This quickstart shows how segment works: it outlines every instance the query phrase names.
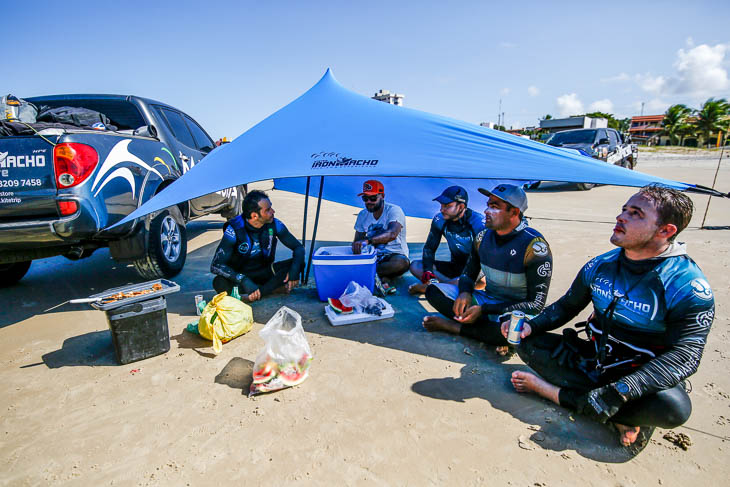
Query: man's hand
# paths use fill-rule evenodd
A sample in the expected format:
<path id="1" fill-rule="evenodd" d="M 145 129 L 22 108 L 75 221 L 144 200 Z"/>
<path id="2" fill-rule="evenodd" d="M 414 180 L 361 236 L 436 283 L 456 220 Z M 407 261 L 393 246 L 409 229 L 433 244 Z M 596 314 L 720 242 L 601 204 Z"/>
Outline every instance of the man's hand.
<path id="1" fill-rule="evenodd" d="M 362 247 L 368 243 L 366 239 L 362 240 L 360 240 L 353 242 L 352 247 L 353 254 L 361 254 L 362 250 Z"/>
<path id="2" fill-rule="evenodd" d="M 461 323 L 474 323 L 482 314 L 481 305 L 472 305 L 467 308 L 460 316 L 456 315 L 454 319 Z"/>
<path id="3" fill-rule="evenodd" d="M 579 397 L 578 402 L 577 412 L 587 416 L 599 422 L 604 423 L 606 422 L 619 411 L 620 407 L 625 403 L 625 399 L 621 396 L 611 384 L 594 389 Z"/>
<path id="4" fill-rule="evenodd" d="M 299 284 L 299 280 L 289 280 L 289 274 L 287 273 L 284 280 L 286 292 L 290 294 L 291 290 Z"/>
<path id="5" fill-rule="evenodd" d="M 256 289 L 256 290 L 249 294 L 248 295 L 247 299 L 249 302 L 253 302 L 258 300 L 261 299 L 261 293 L 260 289 Z"/>
<path id="6" fill-rule="evenodd" d="M 459 293 L 459 295 L 455 301 L 454 300 L 453 310 L 455 317 L 461 317 L 469 306 L 471 306 L 472 302 L 472 297 L 471 293 L 465 292 Z"/>
<path id="7" fill-rule="evenodd" d="M 523 322 L 523 329 L 521 335 L 521 339 L 523 339 L 530 335 L 532 331 L 531 327 L 528 321 Z M 501 331 L 504 337 L 507 338 L 509 331 L 510 321 L 504 321 L 501 325 Z"/>

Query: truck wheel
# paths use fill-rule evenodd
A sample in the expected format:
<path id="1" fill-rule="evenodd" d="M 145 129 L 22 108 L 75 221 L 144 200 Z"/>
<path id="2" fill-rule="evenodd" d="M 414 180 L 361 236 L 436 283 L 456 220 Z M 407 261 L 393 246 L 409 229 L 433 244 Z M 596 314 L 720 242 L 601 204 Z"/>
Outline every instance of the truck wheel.
<path id="1" fill-rule="evenodd" d="M 577 189 L 582 191 L 586 191 L 591 189 L 596 185 L 592 183 L 578 183 L 577 185 Z"/>
<path id="2" fill-rule="evenodd" d="M 220 212 L 221 216 L 227 219 L 231 219 L 241 214 L 242 210 L 242 205 L 246 192 L 243 186 L 237 186 L 234 190 L 235 196 L 230 206 Z"/>
<path id="3" fill-rule="evenodd" d="M 634 163 L 632 158 L 627 158 L 623 160 L 622 159 L 621 166 L 629 169 L 632 170 L 634 169 Z"/>
<path id="4" fill-rule="evenodd" d="M 133 263 L 137 271 L 142 277 L 149 279 L 173 277 L 181 271 L 185 263 L 187 250 L 187 239 L 185 226 L 178 223 L 168 210 L 164 210 L 150 222 L 147 255 Z"/>
<path id="5" fill-rule="evenodd" d="M 26 261 L 22 262 L 19 262 L 7 264 L 0 264 L 0 287 L 7 287 L 16 283 L 26 274 L 30 267 L 32 261 Z"/>

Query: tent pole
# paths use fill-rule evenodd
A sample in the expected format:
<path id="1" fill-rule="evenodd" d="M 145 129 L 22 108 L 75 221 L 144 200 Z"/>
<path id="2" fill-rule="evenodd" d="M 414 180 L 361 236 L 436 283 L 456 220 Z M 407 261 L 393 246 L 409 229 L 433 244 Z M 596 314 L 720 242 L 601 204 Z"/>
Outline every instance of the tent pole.
<path id="1" fill-rule="evenodd" d="M 323 187 L 324 181 L 324 176 L 320 177 L 319 191 L 314 225 L 311 243 L 310 248 L 309 257 L 305 274 L 303 284 L 307 284 L 310 272 L 312 260 L 313 255 L 315 246 L 318 223 L 320 213 L 320 209 L 322 198 Z"/>
<path id="2" fill-rule="evenodd" d="M 712 189 L 714 189 L 719 171 L 724 151 L 725 145 L 724 147 L 724 143 L 719 157 L 717 167 L 715 175 L 713 180 Z M 700 229 L 705 228 L 705 221 L 709 210 L 710 202 L 713 196 L 709 196 L 702 221 Z"/>
<path id="3" fill-rule="evenodd" d="M 308 203 L 308 199 L 310 187 L 311 178 L 309 175 L 307 178 L 305 194 L 304 206 L 303 219 L 303 227 L 302 244 L 306 249 L 306 229 L 307 221 Z M 304 280 L 304 269 L 302 269 L 300 279 Z"/>

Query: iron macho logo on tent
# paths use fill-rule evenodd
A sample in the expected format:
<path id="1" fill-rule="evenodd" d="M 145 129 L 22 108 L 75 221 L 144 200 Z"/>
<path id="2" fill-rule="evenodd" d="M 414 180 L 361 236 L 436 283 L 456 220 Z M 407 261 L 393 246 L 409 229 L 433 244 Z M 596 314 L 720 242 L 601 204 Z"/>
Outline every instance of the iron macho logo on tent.
<path id="1" fill-rule="evenodd" d="M 379 159 L 355 159 L 347 157 L 335 152 L 321 152 L 312 154 L 311 157 L 313 160 L 312 165 L 312 169 L 348 167 L 357 167 L 366 166 L 373 167 L 378 165 Z"/>

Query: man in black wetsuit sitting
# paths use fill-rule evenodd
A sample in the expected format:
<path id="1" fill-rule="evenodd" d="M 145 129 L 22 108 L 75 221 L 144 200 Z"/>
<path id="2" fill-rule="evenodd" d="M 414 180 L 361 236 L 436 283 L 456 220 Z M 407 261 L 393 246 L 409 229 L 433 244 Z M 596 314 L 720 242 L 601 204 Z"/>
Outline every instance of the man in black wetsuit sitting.
<path id="1" fill-rule="evenodd" d="M 684 244 L 674 242 L 675 237 L 690 221 L 693 208 L 691 199 L 680 191 L 658 186 L 647 186 L 628 199 L 617 218 L 610 241 L 618 248 L 592 259 L 580 271 L 566 294 L 526 324 L 522 333 L 523 340 L 517 349 L 520 356 L 538 375 L 521 371 L 514 372 L 511 379 L 516 391 L 533 393 L 602 422 L 611 421 L 618 428 L 621 443 L 626 446 L 634 443 L 641 434 L 640 448 L 645 445 L 654 427 L 673 428 L 683 424 L 691 414 L 691 403 L 683 381 L 697 370 L 714 316 L 714 300 L 712 291 L 703 273 L 688 255 Z M 587 323 L 580 324 L 588 339 L 579 338 L 574 328 L 566 328 L 561 335 L 548 332 L 564 325 L 592 302 L 593 312 Z M 508 323 L 504 322 L 501 329 L 506 334 Z"/>
<path id="2" fill-rule="evenodd" d="M 411 261 L 410 272 L 422 282 L 410 285 L 409 290 L 410 294 L 423 294 L 429 283 L 438 282 L 456 284 L 464 269 L 472 248 L 474 239 L 484 228 L 484 222 L 483 215 L 468 208 L 468 192 L 460 186 L 449 186 L 434 200 L 441 204 L 440 212 L 433 217 L 429 233 L 422 252 L 422 259 Z M 446 240 L 451 254 L 451 261 L 441 261 L 435 260 L 435 254 L 443 236 Z"/>
<path id="3" fill-rule="evenodd" d="M 230 295 L 234 287 L 237 286 L 242 299 L 251 302 L 255 301 L 275 291 L 290 292 L 298 283 L 304 259 L 304 249 L 301 243 L 291 234 L 283 223 L 274 217 L 275 212 L 267 195 L 263 191 L 253 190 L 248 193 L 244 199 L 242 206 L 243 213 L 227 222 L 224 227 L 224 234 L 211 263 L 211 272 L 216 275 L 213 281 L 213 287 L 217 293 L 225 291 Z M 279 240 L 293 251 L 293 258 L 284 261 L 274 262 L 277 242 Z"/>
<path id="4" fill-rule="evenodd" d="M 471 337 L 499 347 L 499 353 L 507 353 L 507 343 L 500 330 L 501 318 L 518 309 L 528 315 L 537 315 L 545 304 L 552 274 L 552 257 L 548 244 L 540 233 L 528 226 L 522 214 L 527 208 L 527 198 L 525 192 L 517 186 L 500 184 L 491 191 L 480 188 L 480 192 L 489 198 L 484 212 L 486 229 L 476 237 L 464 272 L 459 279 L 458 287 L 450 284 L 429 284 L 426 289 L 426 299 L 441 315 L 426 316 L 423 320 L 423 326 L 430 331 L 442 331 Z M 484 275 L 486 285 L 483 291 L 473 289 L 481 269 Z"/>

